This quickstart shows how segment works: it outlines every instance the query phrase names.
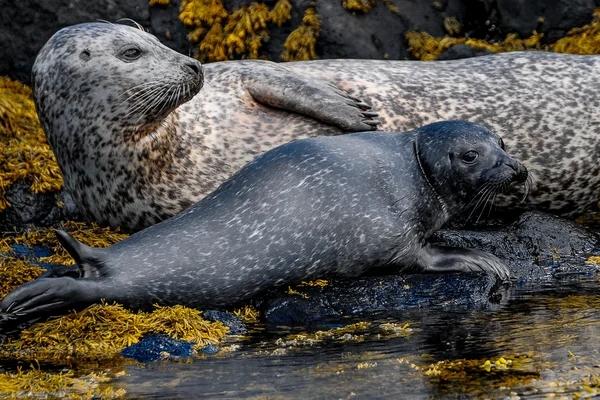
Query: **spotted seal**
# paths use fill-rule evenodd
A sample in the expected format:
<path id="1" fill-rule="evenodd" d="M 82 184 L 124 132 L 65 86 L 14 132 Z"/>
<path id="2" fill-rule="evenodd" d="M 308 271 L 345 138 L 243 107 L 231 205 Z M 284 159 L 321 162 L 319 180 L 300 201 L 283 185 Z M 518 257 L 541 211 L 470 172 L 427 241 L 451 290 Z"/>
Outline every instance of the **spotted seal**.
<path id="1" fill-rule="evenodd" d="M 146 309 L 155 304 L 168 305 L 181 304 L 198 308 L 235 305 L 273 286 L 292 284 L 305 280 L 335 276 L 355 277 L 370 269 L 395 269 L 427 272 L 484 271 L 507 279 L 508 268 L 494 255 L 474 249 L 446 248 L 428 244 L 426 240 L 451 217 L 469 205 L 513 183 L 526 181 L 527 169 L 504 151 L 501 139 L 483 126 L 461 121 L 439 122 L 407 133 L 378 131 L 300 140 L 271 150 L 247 165 L 210 195 L 179 215 L 135 234 L 105 249 L 92 248 L 79 243 L 64 232 L 57 231 L 59 240 L 77 262 L 75 266 L 47 274 L 14 290 L 3 299 L 1 306 L 5 323 L 87 306 L 104 299 L 121 303 L 128 307 Z"/>
<path id="2" fill-rule="evenodd" d="M 600 116 L 593 107 L 600 99 L 594 88 L 600 76 L 600 56 L 582 56 L 535 52 L 515 52 L 461 60 L 438 62 L 355 60 L 325 60 L 280 64 L 250 60 L 204 64 L 204 88 L 187 103 L 191 90 L 185 84 L 188 74 L 183 71 L 194 61 L 161 46 L 155 38 L 134 28 L 107 24 L 85 24 L 60 30 L 39 53 L 33 71 L 34 91 L 41 121 L 61 168 L 67 189 L 91 219 L 134 231 L 175 214 L 211 192 L 246 163 L 276 145 L 307 136 L 336 134 L 376 126 L 365 106 L 345 96 L 338 88 L 370 103 L 379 115 L 381 130 L 406 131 L 438 120 L 461 119 L 482 123 L 505 138 L 508 149 L 527 165 L 535 180 L 531 195 L 521 204 L 519 195 L 497 200 L 495 204 L 540 209 L 563 215 L 579 213 L 600 197 L 600 165 L 596 159 L 600 151 Z M 139 57 L 126 63 L 117 52 L 127 42 Z M 172 105 L 163 107 L 159 100 L 166 92 Z M 149 82 L 159 77 L 160 88 Z M 132 107 L 136 114 L 125 118 Z M 177 71 L 183 79 L 171 76 Z"/>
<path id="3" fill-rule="evenodd" d="M 296 139 L 314 136 L 318 130 L 324 135 L 375 129 L 379 121 L 366 103 L 323 81 L 308 79 L 274 63 L 263 61 L 248 63 L 223 63 L 220 68 L 205 75 L 199 62 L 169 49 L 146 31 L 128 26 L 105 23 L 88 23 L 65 28 L 56 33 L 43 47 L 36 58 L 32 72 L 34 98 L 40 121 L 59 164 L 66 187 L 83 213 L 92 220 L 131 230 L 137 230 L 172 216 L 201 199 L 253 158 L 276 146 Z M 205 81 L 202 95 L 195 96 Z"/>

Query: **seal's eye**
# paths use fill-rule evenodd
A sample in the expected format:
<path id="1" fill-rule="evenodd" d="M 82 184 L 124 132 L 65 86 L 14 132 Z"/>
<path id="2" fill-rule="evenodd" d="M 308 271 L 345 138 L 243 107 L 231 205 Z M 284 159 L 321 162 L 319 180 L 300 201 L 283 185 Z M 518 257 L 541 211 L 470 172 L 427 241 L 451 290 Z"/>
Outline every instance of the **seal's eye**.
<path id="1" fill-rule="evenodd" d="M 125 48 L 121 53 L 121 58 L 125 61 L 133 61 L 137 59 L 141 56 L 141 51 L 139 48 L 135 47 Z"/>
<path id="2" fill-rule="evenodd" d="M 468 164 L 473 164 L 477 159 L 479 155 L 476 151 L 473 150 L 465 152 L 462 157 L 463 162 L 467 163 Z"/>
<path id="3" fill-rule="evenodd" d="M 502 138 L 499 138 L 499 139 L 498 143 L 501 148 L 501 149 L 505 150 L 505 146 Z"/>

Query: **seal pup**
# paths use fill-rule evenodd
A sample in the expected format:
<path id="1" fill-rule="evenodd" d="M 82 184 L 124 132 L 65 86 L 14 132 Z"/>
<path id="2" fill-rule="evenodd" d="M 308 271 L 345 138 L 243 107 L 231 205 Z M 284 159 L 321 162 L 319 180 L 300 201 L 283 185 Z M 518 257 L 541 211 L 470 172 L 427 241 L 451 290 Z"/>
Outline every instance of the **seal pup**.
<path id="1" fill-rule="evenodd" d="M 273 147 L 297 139 L 321 134 L 326 135 L 375 129 L 379 121 L 366 103 L 321 80 L 308 79 L 274 63 L 258 61 L 249 64 L 225 63 L 205 82 L 202 94 L 195 96 L 202 89 L 204 73 L 199 62 L 176 52 L 161 44 L 153 35 L 129 26 L 104 23 L 88 23 L 65 28 L 56 33 L 40 50 L 32 71 L 34 98 L 40 121 L 59 164 L 67 190 L 71 193 L 81 212 L 89 219 L 135 231 L 175 215 L 212 191 L 246 163 Z M 201 99 L 207 92 L 212 94 L 208 101 Z"/>
<path id="2" fill-rule="evenodd" d="M 247 165 L 214 192 L 180 215 L 148 228 L 104 249 L 91 248 L 80 243 L 64 232 L 56 231 L 59 240 L 76 262 L 74 266 L 51 272 L 12 291 L 1 302 L 3 321 L 7 323 L 84 307 L 104 300 L 118 302 L 130 308 L 149 309 L 153 304 L 168 305 L 180 304 L 198 308 L 236 305 L 271 287 L 331 276 L 355 277 L 369 270 L 397 270 L 427 272 L 482 271 L 508 279 L 508 269 L 498 258 L 486 252 L 463 248 L 446 248 L 428 244 L 426 240 L 453 215 L 513 183 L 526 181 L 527 169 L 504 151 L 502 140 L 483 126 L 461 121 L 436 123 L 410 132 L 371 132 L 299 140 L 272 150 Z"/>

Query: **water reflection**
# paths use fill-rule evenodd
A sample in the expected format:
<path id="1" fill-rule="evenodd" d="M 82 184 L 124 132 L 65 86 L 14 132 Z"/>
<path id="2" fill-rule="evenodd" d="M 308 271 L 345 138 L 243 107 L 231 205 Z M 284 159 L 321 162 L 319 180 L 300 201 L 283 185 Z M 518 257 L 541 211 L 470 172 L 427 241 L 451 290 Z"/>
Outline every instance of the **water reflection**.
<path id="1" fill-rule="evenodd" d="M 595 279 L 588 277 L 537 288 L 523 287 L 511 289 L 496 310 L 448 311 L 431 308 L 392 314 L 381 313 L 345 320 L 345 325 L 368 320 L 371 324 L 352 333 L 340 332 L 329 337 L 304 342 L 289 334 L 299 333 L 283 329 L 257 331 L 248 338 L 236 342 L 238 350 L 185 363 L 171 363 L 127 366 L 127 375 L 112 382 L 113 387 L 124 387 L 131 397 L 156 398 L 194 398 L 201 397 L 240 398 L 392 398 L 417 398 L 475 396 L 499 397 L 526 396 L 539 397 L 547 394 L 594 395 L 600 387 L 600 360 L 597 338 L 600 331 L 600 297 Z M 410 321 L 408 330 L 399 329 L 394 332 L 381 328 L 391 323 L 399 327 Z"/>

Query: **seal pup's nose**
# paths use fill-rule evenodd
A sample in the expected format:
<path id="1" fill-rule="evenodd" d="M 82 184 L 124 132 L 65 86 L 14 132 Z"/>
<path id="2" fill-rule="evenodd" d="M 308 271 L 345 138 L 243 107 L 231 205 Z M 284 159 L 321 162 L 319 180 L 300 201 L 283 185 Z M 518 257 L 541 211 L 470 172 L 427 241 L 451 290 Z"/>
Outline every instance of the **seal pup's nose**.
<path id="1" fill-rule="evenodd" d="M 523 182 L 527 179 L 528 175 L 528 171 L 526 167 L 524 165 L 517 161 L 509 157 L 508 157 L 505 163 L 512 169 L 516 172 L 516 179 L 514 179 L 518 182 Z"/>

